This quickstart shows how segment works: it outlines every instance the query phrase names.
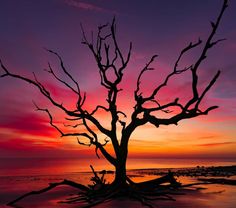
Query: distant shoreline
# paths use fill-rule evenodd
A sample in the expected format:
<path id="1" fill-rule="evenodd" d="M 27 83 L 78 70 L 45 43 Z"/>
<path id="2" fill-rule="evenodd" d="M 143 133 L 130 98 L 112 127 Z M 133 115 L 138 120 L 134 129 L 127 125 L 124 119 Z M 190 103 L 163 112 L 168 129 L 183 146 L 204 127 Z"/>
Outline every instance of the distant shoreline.
<path id="1" fill-rule="evenodd" d="M 190 177 L 199 176 L 219 176 L 228 177 L 236 175 L 236 163 L 235 165 L 209 166 L 197 166 L 189 167 L 169 168 L 145 168 L 131 169 L 127 169 L 128 174 L 133 172 L 138 174 L 140 175 L 144 174 L 145 175 L 164 175 L 169 171 L 173 172 L 175 176 L 192 176 Z M 93 173 L 90 171 L 80 171 L 78 172 L 71 172 L 52 174 L 39 174 L 19 175 L 1 175 L 0 173 L 0 177 L 25 177 L 48 176 L 59 175 L 57 176 L 66 175 L 87 174 Z M 106 174 L 112 174 L 115 172 L 112 170 L 99 170 L 98 173 L 103 173 L 101 172 L 106 171 Z"/>
<path id="2" fill-rule="evenodd" d="M 114 167 L 110 164 L 104 159 L 93 158 L 93 159 L 79 159 L 43 159 L 37 158 L 29 159 L 31 158 L 23 159 L 19 158 L 15 159 L 11 159 L 0 159 L 0 176 L 27 176 L 31 175 L 35 176 L 50 175 L 62 175 L 69 174 L 90 173 L 91 170 L 89 165 L 93 165 L 95 171 L 109 170 L 114 171 Z M 236 165 L 236 158 L 226 160 L 222 157 L 221 160 L 215 159 L 207 159 L 203 160 L 195 159 L 165 159 L 161 158 L 157 159 L 135 159 L 129 158 L 127 162 L 127 170 L 129 171 L 150 169 L 149 170 L 159 169 L 163 169 L 188 168 L 193 168 L 199 166 L 206 166 L 204 167 L 213 166 L 229 166 Z"/>

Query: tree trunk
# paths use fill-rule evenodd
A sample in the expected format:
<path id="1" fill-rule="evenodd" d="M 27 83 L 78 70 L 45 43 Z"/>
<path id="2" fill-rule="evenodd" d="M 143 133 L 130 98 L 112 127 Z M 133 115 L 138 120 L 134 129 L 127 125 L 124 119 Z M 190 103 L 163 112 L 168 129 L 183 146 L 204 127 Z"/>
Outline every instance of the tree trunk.
<path id="1" fill-rule="evenodd" d="M 117 165 L 115 167 L 115 178 L 113 184 L 117 186 L 123 187 L 127 185 L 126 180 L 126 159 L 122 159 L 124 160 L 119 160 L 117 161 Z"/>
<path id="2" fill-rule="evenodd" d="M 123 132 L 121 140 L 121 144 L 117 152 L 118 152 L 116 161 L 115 170 L 115 178 L 113 182 L 114 185 L 123 188 L 127 186 L 126 178 L 126 165 L 128 153 L 128 138 L 129 138 L 131 134 L 128 134 Z M 127 142 L 124 142 L 125 141 Z"/>

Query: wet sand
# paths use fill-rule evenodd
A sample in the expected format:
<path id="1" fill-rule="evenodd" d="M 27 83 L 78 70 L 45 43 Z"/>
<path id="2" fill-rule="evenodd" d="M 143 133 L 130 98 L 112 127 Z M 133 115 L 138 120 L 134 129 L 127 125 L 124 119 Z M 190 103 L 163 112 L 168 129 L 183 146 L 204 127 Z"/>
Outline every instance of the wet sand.
<path id="1" fill-rule="evenodd" d="M 216 208 L 234 208 L 236 204 L 236 186 L 217 184 L 205 184 L 179 190 L 178 192 L 184 194 L 180 195 L 176 195 L 172 196 L 176 201 L 157 200 L 153 201 L 154 207 L 161 208 L 161 207 L 170 208 L 191 208 L 195 207 Z M 65 177 L 86 184 L 92 174 L 86 173 L 81 174 L 79 175 L 38 176 L 30 177 L 0 177 L 0 207 L 7 207 L 4 204 L 27 192 L 45 187 L 50 182 L 60 181 Z M 76 208 L 80 207 L 80 204 L 61 204 L 60 202 L 73 195 L 78 193 L 78 190 L 67 186 L 61 186 L 42 194 L 28 197 L 18 203 L 18 208 L 40 208 L 42 207 L 47 208 L 52 207 L 67 208 Z M 144 170 L 135 170 L 129 171 L 129 175 L 132 176 L 132 180 L 137 181 L 143 181 L 155 178 L 169 169 L 146 169 Z M 111 200 L 96 206 L 98 208 L 117 208 L 123 207 L 136 208 L 143 207 L 139 202 L 124 198 L 118 198 L 120 199 Z M 197 179 L 196 173 L 202 177 L 203 177 L 200 173 L 205 171 L 199 169 L 199 167 L 194 169 L 187 168 L 181 169 L 182 173 L 177 180 L 184 184 L 198 182 Z M 207 177 L 222 177 L 222 173 L 226 179 L 236 179 L 234 172 L 235 166 L 232 168 L 226 168 L 222 167 L 216 171 L 212 171 L 210 175 L 204 176 Z M 107 178 L 111 180 L 113 175 L 108 173 Z M 180 169 L 173 169 L 172 171 L 177 173 Z M 184 173 L 188 173 L 188 175 L 184 175 Z M 196 175 L 192 175 L 193 172 Z"/>

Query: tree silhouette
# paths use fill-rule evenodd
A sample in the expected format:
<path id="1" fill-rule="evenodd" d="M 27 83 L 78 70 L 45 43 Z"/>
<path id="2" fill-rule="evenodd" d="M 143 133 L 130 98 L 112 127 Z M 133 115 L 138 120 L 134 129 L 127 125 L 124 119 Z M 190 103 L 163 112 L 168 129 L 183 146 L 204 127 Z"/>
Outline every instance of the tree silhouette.
<path id="1" fill-rule="evenodd" d="M 71 110 L 66 107 L 53 98 L 49 90 L 39 81 L 35 75 L 33 79 L 12 72 L 1 62 L 1 67 L 3 70 L 1 77 L 11 77 L 19 79 L 29 83 L 38 88 L 42 95 L 48 99 L 52 105 L 63 111 L 67 116 L 67 120 L 79 122 L 79 124 L 69 126 L 74 128 L 72 132 L 65 132 L 55 124 L 53 122 L 53 116 L 48 109 L 42 108 L 35 104 L 37 110 L 46 112 L 50 119 L 50 124 L 60 133 L 62 137 L 71 136 L 75 136 L 81 145 L 94 146 L 96 154 L 99 157 L 98 151 L 104 156 L 107 161 L 115 167 L 115 178 L 110 187 L 115 187 L 119 189 L 126 188 L 134 183 L 126 177 L 126 163 L 128 155 L 128 148 L 130 137 L 137 127 L 150 123 L 157 128 L 163 125 L 178 124 L 180 120 L 188 119 L 207 114 L 219 106 L 210 106 L 204 109 L 199 107 L 207 93 L 213 87 L 220 74 L 220 70 L 213 76 L 203 90 L 199 90 L 199 67 L 206 58 L 209 50 L 218 43 L 225 39 L 220 39 L 214 40 L 214 36 L 227 6 L 228 1 L 224 0 L 222 8 L 215 22 L 211 22 L 211 31 L 205 42 L 200 39 L 198 41 L 189 43 L 179 54 L 171 72 L 166 76 L 161 84 L 155 87 L 153 91 L 147 96 L 143 95 L 140 83 L 144 74 L 152 69 L 151 65 L 158 55 L 153 55 L 143 68 L 138 75 L 134 92 L 135 105 L 128 123 L 120 118 L 126 117 L 125 112 L 122 112 L 117 105 L 118 95 L 121 90 L 119 86 L 123 79 L 124 73 L 130 60 L 132 51 L 132 42 L 129 46 L 128 53 L 124 54 L 121 49 L 116 34 L 116 22 L 114 18 L 111 24 L 106 24 L 98 27 L 96 37 L 92 37 L 90 41 L 81 25 L 83 38 L 82 42 L 91 52 L 96 62 L 100 76 L 100 83 L 106 90 L 107 94 L 106 99 L 107 105 L 97 105 L 94 110 L 88 111 L 84 106 L 86 99 L 86 94 L 81 92 L 80 85 L 70 73 L 65 66 L 61 56 L 56 51 L 45 49 L 50 53 L 54 55 L 58 58 L 62 72 L 71 82 L 67 82 L 58 76 L 49 63 L 47 72 L 53 76 L 58 82 L 62 84 L 74 93 L 77 97 L 76 109 Z M 191 98 L 184 102 L 177 97 L 173 97 L 172 101 L 163 104 L 156 99 L 160 91 L 167 86 L 170 80 L 174 77 L 185 72 L 191 72 Z M 192 64 L 181 68 L 179 64 L 185 54 L 202 45 L 201 53 Z M 100 110 L 104 111 L 110 114 L 109 127 L 103 126 L 95 114 Z M 114 156 L 106 150 L 106 145 L 110 140 L 114 151 Z M 99 140 L 97 130 L 106 137 L 104 143 Z M 84 130 L 75 131 L 79 125 L 84 125 Z M 165 113 L 166 117 L 161 117 L 157 116 L 157 112 Z M 171 112 L 169 108 L 175 108 L 179 110 Z M 112 78 L 108 76 L 111 71 L 114 75 Z M 121 139 L 118 138 L 118 131 L 120 131 Z M 95 175 L 95 179 L 99 182 L 99 177 Z M 96 131 L 91 127 L 96 126 Z"/>

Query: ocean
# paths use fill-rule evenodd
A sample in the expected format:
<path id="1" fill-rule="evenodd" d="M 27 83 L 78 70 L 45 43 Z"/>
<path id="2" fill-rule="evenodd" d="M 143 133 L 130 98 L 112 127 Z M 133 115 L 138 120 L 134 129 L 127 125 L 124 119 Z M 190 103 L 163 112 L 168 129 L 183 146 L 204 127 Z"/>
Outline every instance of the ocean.
<path id="1" fill-rule="evenodd" d="M 87 172 L 91 171 L 90 165 L 93 165 L 94 169 L 99 171 L 102 170 L 114 170 L 113 166 L 110 165 L 107 161 L 103 159 L 93 158 L 81 158 L 77 159 L 59 158 L 8 158 L 6 159 L 0 159 L 0 176 L 20 176 L 43 175 L 68 174 L 82 172 Z M 219 166 L 236 165 L 236 158 L 226 159 L 221 159 L 217 158 L 209 159 L 210 158 L 204 159 L 180 159 L 172 158 L 174 159 L 158 158 L 152 158 L 138 159 L 130 158 L 127 162 L 127 169 L 142 169 L 165 168 L 181 168 L 201 166 Z"/>

